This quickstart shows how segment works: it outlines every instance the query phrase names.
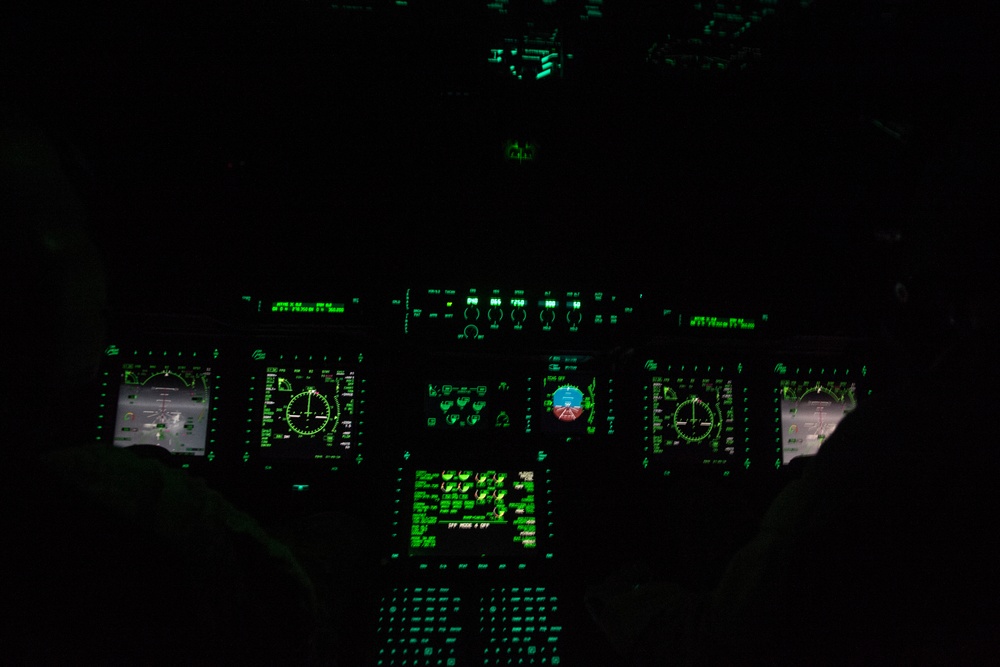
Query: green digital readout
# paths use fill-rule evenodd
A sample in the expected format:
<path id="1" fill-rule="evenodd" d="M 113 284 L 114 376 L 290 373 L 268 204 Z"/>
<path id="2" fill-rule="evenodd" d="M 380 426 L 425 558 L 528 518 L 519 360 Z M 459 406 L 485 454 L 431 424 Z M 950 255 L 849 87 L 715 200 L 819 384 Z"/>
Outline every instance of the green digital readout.
<path id="1" fill-rule="evenodd" d="M 408 553 L 412 556 L 445 556 L 478 557 L 529 554 L 537 551 L 539 530 L 538 491 L 535 472 L 531 470 L 469 469 L 415 470 Z"/>
<path id="2" fill-rule="evenodd" d="M 687 326 L 691 328 L 723 329 L 734 330 L 754 330 L 757 325 L 755 320 L 738 317 L 690 316 L 687 322 Z"/>
<path id="3" fill-rule="evenodd" d="M 497 341 L 509 336 L 540 334 L 549 337 L 554 334 L 585 335 L 590 332 L 606 336 L 624 333 L 621 325 L 633 318 L 640 295 L 625 297 L 598 291 L 592 292 L 552 290 L 507 290 L 474 288 L 459 290 L 434 288 L 423 290 L 408 290 L 406 298 L 396 302 L 405 307 L 404 332 L 408 334 L 420 332 L 429 336 L 441 336 L 441 340 L 478 341 Z"/>
<path id="4" fill-rule="evenodd" d="M 271 303 L 271 313 L 312 313 L 335 314 L 341 314 L 346 312 L 344 303 L 322 302 L 280 301 L 276 301 Z"/>

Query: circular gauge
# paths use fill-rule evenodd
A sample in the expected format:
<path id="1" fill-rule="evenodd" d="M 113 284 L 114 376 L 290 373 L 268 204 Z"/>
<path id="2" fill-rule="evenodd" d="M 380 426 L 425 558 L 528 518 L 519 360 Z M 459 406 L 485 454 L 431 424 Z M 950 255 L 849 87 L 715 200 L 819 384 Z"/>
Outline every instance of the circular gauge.
<path id="1" fill-rule="evenodd" d="M 286 407 L 286 420 L 291 430 L 298 434 L 307 436 L 316 434 L 323 430 L 334 416 L 334 411 L 325 396 L 315 390 L 311 389 L 293 396 L 289 401 Z"/>
<path id="2" fill-rule="evenodd" d="M 692 397 L 679 404 L 674 413 L 674 427 L 679 437 L 688 442 L 699 442 L 709 437 L 715 426 L 715 416 L 709 404 L 696 397 Z"/>
<path id="3" fill-rule="evenodd" d="M 567 385 L 557 388 L 552 396 L 553 406 L 552 410 L 557 419 L 561 421 L 568 422 L 574 421 L 583 414 L 583 393 L 576 387 Z"/>

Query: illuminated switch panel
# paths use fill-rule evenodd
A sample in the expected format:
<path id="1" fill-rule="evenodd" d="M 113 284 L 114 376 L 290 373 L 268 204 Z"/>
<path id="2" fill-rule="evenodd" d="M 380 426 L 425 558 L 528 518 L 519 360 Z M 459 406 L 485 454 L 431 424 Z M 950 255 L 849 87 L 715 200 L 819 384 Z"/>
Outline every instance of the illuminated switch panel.
<path id="1" fill-rule="evenodd" d="M 403 329 L 405 334 L 417 334 L 442 341 L 456 340 L 463 341 L 513 340 L 539 335 L 550 341 L 552 336 L 611 335 L 617 333 L 632 319 L 640 296 L 623 296 L 602 292 L 508 289 L 410 289 L 403 299 L 394 300 L 394 304 L 403 308 Z"/>
<path id="2" fill-rule="evenodd" d="M 522 665 L 561 665 L 558 642 L 562 629 L 558 620 L 558 599 L 543 587 L 514 587 L 510 588 L 494 588 L 481 601 L 479 613 L 479 630 L 485 643 L 482 662 L 476 663 L 486 666 Z"/>
<path id="3" fill-rule="evenodd" d="M 445 586 L 397 588 L 383 598 L 380 605 L 375 666 L 380 667 L 460 667 L 464 665 L 491 666 L 521 665 L 526 666 L 550 666 L 563 664 L 558 642 L 563 628 L 558 619 L 558 598 L 544 587 L 493 587 L 480 589 L 478 593 Z M 476 599 L 479 604 L 468 604 Z"/>
<path id="4" fill-rule="evenodd" d="M 462 598 L 448 587 L 414 587 L 397 589 L 382 599 L 379 611 L 378 637 L 380 646 L 375 664 L 380 667 L 446 667 L 459 665 L 458 643 L 464 632 L 469 632 L 462 624 Z"/>

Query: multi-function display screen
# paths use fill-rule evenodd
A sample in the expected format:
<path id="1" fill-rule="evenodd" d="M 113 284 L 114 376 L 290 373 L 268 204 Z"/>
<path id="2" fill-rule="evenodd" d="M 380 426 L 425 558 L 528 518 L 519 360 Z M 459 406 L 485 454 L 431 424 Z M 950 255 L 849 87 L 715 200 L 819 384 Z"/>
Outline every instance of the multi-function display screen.
<path id="1" fill-rule="evenodd" d="M 412 482 L 413 486 L 408 552 L 412 556 L 451 556 L 475 558 L 489 556 L 524 556 L 538 553 L 549 527 L 542 491 L 544 483 L 541 474 L 531 469 L 501 469 L 484 467 L 461 469 L 418 469 L 413 472 Z"/>
<path id="2" fill-rule="evenodd" d="M 363 400 L 356 361 L 342 357 L 281 355 L 273 355 L 267 359 L 260 391 L 262 407 L 259 416 L 259 439 L 260 455 L 266 459 L 337 460 L 347 457 L 359 446 L 358 440 L 360 404 Z"/>
<path id="3" fill-rule="evenodd" d="M 195 362 L 192 355 L 140 355 L 117 358 L 113 369 L 105 372 L 106 399 L 114 402 L 115 409 L 111 440 L 116 447 L 129 447 L 139 445 L 153 445 L 177 455 L 206 456 L 212 425 L 212 407 L 216 389 L 212 364 Z"/>
<path id="4" fill-rule="evenodd" d="M 646 380 L 647 408 L 645 423 L 645 466 L 668 470 L 677 467 L 718 467 L 729 470 L 748 466 L 746 394 L 739 381 L 739 364 L 732 368 L 701 366 L 663 366 L 652 361 L 646 366 L 651 372 Z"/>
<path id="5" fill-rule="evenodd" d="M 853 381 L 827 379 L 823 380 L 781 379 L 779 385 L 782 444 L 782 464 L 787 464 L 796 457 L 816 455 L 823 443 L 834 431 L 839 423 L 857 404 L 857 385 Z"/>

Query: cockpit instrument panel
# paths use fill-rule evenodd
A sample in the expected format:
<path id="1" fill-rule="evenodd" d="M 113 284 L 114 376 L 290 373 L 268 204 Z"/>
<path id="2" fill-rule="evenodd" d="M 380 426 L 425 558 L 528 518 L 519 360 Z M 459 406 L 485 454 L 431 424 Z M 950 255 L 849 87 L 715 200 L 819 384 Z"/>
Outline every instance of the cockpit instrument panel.
<path id="1" fill-rule="evenodd" d="M 405 334 L 442 341 L 454 340 L 486 343 L 515 340 L 525 342 L 597 338 L 621 335 L 632 323 L 641 297 L 594 291 L 470 288 L 462 289 L 414 288 L 406 291 L 405 296 L 394 301 L 394 305 L 402 308 L 402 329 Z"/>
<path id="2" fill-rule="evenodd" d="M 424 408 L 423 422 L 426 429 L 440 435 L 505 437 L 526 442 L 535 438 L 574 439 L 613 435 L 615 431 L 616 409 L 614 383 L 603 360 L 588 354 L 513 355 L 501 357 L 482 355 L 456 363 L 454 359 L 432 355 L 423 361 L 425 381 L 421 390 Z"/>

